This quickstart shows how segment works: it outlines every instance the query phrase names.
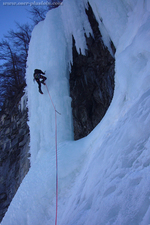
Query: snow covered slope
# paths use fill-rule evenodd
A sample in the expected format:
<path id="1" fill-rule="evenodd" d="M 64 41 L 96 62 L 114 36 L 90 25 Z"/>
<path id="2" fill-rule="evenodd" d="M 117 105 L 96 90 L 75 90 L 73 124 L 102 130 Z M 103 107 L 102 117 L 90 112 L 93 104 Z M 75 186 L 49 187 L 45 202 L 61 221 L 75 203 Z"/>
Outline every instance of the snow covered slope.
<path id="1" fill-rule="evenodd" d="M 105 44 L 109 47 L 109 37 L 113 40 L 117 50 L 116 56 L 115 93 L 111 104 L 105 116 L 98 126 L 85 138 L 78 141 L 73 141 L 73 134 L 71 110 L 71 100 L 69 96 L 68 71 L 71 58 L 72 34 L 74 35 L 77 49 L 84 53 L 86 46 L 83 32 L 91 32 L 87 17 L 84 11 L 87 1 L 83 0 L 69 1 L 65 0 L 62 6 L 49 12 L 45 21 L 38 24 L 33 31 L 29 52 L 27 74 L 27 85 L 29 113 L 29 123 L 31 135 L 31 168 L 17 192 L 3 220 L 1 225 L 30 225 L 34 224 L 39 225 L 54 224 L 55 216 L 55 154 L 54 137 L 55 133 L 54 116 L 54 111 L 47 92 L 45 86 L 42 87 L 44 95 L 39 95 L 37 85 L 32 82 L 32 74 L 35 67 L 46 71 L 47 79 L 47 85 L 57 110 L 61 112 L 61 116 L 58 115 L 58 148 L 59 178 L 58 225 L 150 225 L 150 130 L 149 126 L 150 121 L 150 0 L 89 0 L 99 24 Z"/>

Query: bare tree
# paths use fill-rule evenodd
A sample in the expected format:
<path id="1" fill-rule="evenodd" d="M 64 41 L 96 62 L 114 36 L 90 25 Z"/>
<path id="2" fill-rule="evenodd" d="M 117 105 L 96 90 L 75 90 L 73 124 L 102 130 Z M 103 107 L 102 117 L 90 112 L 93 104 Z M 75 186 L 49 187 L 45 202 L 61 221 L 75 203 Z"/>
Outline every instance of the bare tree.
<path id="1" fill-rule="evenodd" d="M 49 0 L 47 1 L 48 3 L 48 9 L 50 10 L 60 6 L 62 4 L 63 0 Z"/>
<path id="2" fill-rule="evenodd" d="M 17 31 L 11 30 L 8 32 L 8 35 L 5 35 L 5 39 L 6 38 L 12 43 L 14 48 L 16 52 L 19 52 L 19 54 L 21 57 L 22 62 L 26 64 L 26 61 L 28 53 L 28 49 L 31 36 L 32 27 L 27 24 L 21 25 L 17 23 L 16 22 L 17 27 Z"/>
<path id="3" fill-rule="evenodd" d="M 31 14 L 32 17 L 30 19 L 33 21 L 34 25 L 37 25 L 39 22 L 44 20 L 46 16 L 46 14 L 49 10 L 47 6 L 43 7 L 45 6 L 32 6 L 30 10 L 27 11 Z"/>
<path id="4" fill-rule="evenodd" d="M 1 79 L 0 86 L 0 94 L 1 106 L 5 98 L 12 97 L 23 87 L 25 86 L 25 79 L 26 63 L 28 52 L 29 43 L 31 35 L 31 30 L 30 26 L 26 24 L 21 26 L 22 25 L 17 24 L 17 28 L 18 28 L 16 32 L 12 30 L 7 33 L 9 34 L 5 36 L 5 39 L 0 42 L 0 81 Z"/>
<path id="5" fill-rule="evenodd" d="M 5 40 L 0 43 L 0 60 L 3 60 L 3 64 L 0 67 L 1 73 L 1 77 L 4 88 L 7 84 L 7 92 L 9 87 L 13 94 L 24 82 L 24 77 L 22 71 L 22 65 L 20 56 L 16 54 L 17 53 L 13 51 L 12 48 L 8 42 L 8 41 Z"/>
<path id="6" fill-rule="evenodd" d="M 46 13 L 50 10 L 55 8 L 61 5 L 63 1 L 64 0 L 47 0 L 47 2 L 46 6 L 32 6 L 30 10 L 27 11 L 31 14 L 32 18 L 31 19 L 34 23 L 34 25 L 37 25 L 39 22 L 44 20 L 46 16 Z"/>

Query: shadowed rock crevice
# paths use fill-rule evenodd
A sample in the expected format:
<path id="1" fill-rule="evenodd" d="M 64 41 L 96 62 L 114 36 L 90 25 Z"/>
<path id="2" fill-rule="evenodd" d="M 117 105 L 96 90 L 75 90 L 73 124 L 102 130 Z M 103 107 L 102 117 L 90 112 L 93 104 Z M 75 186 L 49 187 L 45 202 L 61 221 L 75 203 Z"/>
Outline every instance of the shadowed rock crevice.
<path id="1" fill-rule="evenodd" d="M 20 101 L 24 94 L 23 88 L 13 99 L 7 99 L 4 104 L 3 111 L 0 112 L 0 128 L 1 126 L 0 133 L 0 222 L 5 214 L 10 203 L 22 181 L 24 177 L 28 171 L 30 166 L 29 155 L 30 157 L 29 150 L 29 139 L 30 141 L 29 132 L 29 128 L 27 122 L 28 115 L 28 111 L 25 102 L 22 110 Z"/>
<path id="2" fill-rule="evenodd" d="M 115 62 L 114 57 L 110 53 L 107 47 L 103 44 L 102 36 L 99 30 L 97 22 L 90 6 L 90 4 L 88 10 L 86 10 L 93 32 L 93 38 L 90 34 L 90 37 L 86 37 L 87 46 L 86 55 L 78 54 L 75 46 L 75 42 L 73 38 L 73 64 L 71 68 L 70 79 L 70 93 L 72 100 L 73 123 L 74 125 L 74 138 L 75 140 L 79 139 L 88 135 L 101 120 L 105 114 L 111 102 L 113 96 L 114 88 L 114 76 L 115 72 L 114 70 L 115 66 Z M 112 48 L 112 52 L 115 52 L 115 49 L 110 39 Z"/>

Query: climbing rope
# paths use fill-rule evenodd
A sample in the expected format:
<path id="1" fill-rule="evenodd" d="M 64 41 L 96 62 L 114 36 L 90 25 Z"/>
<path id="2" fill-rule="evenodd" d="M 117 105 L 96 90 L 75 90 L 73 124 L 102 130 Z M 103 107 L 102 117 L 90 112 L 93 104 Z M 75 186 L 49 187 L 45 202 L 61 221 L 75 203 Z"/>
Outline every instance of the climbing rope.
<path id="1" fill-rule="evenodd" d="M 55 221 L 55 225 L 57 225 L 57 219 L 58 205 L 58 167 L 57 152 L 57 118 L 56 109 L 55 112 L 55 139 L 56 153 L 56 212 Z"/>
<path id="2" fill-rule="evenodd" d="M 56 210 L 55 221 L 55 225 L 57 225 L 57 221 L 58 207 L 58 166 L 57 151 L 57 113 L 61 115 L 56 109 L 52 100 L 50 93 L 46 84 L 45 83 L 47 91 L 49 95 L 51 102 L 55 111 L 55 141 L 56 155 Z"/>

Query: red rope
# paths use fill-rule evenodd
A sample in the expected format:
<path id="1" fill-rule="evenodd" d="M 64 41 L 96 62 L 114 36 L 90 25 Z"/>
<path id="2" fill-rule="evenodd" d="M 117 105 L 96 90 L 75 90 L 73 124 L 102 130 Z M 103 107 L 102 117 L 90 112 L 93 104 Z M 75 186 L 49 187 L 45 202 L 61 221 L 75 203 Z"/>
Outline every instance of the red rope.
<path id="1" fill-rule="evenodd" d="M 51 101 L 54 109 L 55 110 L 55 141 L 56 155 L 56 210 L 55 221 L 55 225 L 57 225 L 57 221 L 58 207 L 58 166 L 57 151 L 57 115 L 56 113 L 59 113 L 60 114 L 56 109 L 53 102 L 47 86 L 46 84 L 47 91 L 49 95 Z"/>
<path id="2" fill-rule="evenodd" d="M 55 139 L 56 153 L 56 212 L 55 221 L 55 225 L 57 225 L 57 219 L 58 205 L 58 167 L 57 152 L 57 120 L 56 109 L 55 112 Z"/>
<path id="3" fill-rule="evenodd" d="M 56 109 L 52 100 L 50 93 L 46 84 L 47 83 L 45 83 L 47 90 L 48 93 L 53 106 L 53 107 L 56 112 Z"/>

